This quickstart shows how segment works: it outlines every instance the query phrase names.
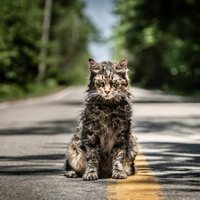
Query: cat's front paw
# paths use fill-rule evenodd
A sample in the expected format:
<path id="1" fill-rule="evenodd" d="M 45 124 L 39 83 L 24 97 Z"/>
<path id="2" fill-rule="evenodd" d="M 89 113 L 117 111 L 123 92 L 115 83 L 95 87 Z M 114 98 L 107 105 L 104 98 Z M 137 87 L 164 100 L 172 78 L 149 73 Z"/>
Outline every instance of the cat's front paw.
<path id="1" fill-rule="evenodd" d="M 66 176 L 68 178 L 77 178 L 77 173 L 74 171 L 68 171 L 63 175 Z"/>
<path id="2" fill-rule="evenodd" d="M 83 180 L 87 181 L 91 181 L 96 180 L 98 179 L 98 175 L 97 172 L 91 171 L 93 172 L 85 172 L 85 174 L 83 176 Z"/>
<path id="3" fill-rule="evenodd" d="M 119 171 L 115 170 L 114 172 L 113 170 L 112 177 L 114 179 L 126 179 L 127 177 L 126 173 L 123 171 Z"/>

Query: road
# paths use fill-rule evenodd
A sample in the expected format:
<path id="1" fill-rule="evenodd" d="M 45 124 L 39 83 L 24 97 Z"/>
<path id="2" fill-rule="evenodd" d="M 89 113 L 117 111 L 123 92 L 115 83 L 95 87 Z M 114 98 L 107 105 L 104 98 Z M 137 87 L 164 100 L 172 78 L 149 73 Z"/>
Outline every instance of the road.
<path id="1" fill-rule="evenodd" d="M 120 199 L 120 194 L 124 193 L 123 199 L 162 199 L 183 200 L 200 199 L 200 133 L 200 103 L 190 102 L 190 100 L 174 96 L 166 95 L 158 91 L 150 91 L 137 88 L 133 89 L 134 99 L 133 107 L 134 113 L 133 123 L 140 147 L 140 155 L 137 162 L 138 170 L 138 174 L 124 181 L 118 181 L 110 179 L 103 179 L 92 182 L 85 182 L 80 179 L 68 179 L 63 176 L 63 168 L 64 156 L 67 146 L 75 128 L 77 119 L 84 99 L 84 87 L 71 87 L 54 95 L 11 103 L 6 103 L 0 104 L 0 200 L 25 200 L 30 199 L 45 200 L 104 199 Z M 153 192 L 157 197 L 150 196 Z M 137 193 L 137 197 L 131 196 Z M 145 180 L 139 176 L 145 177 Z"/>

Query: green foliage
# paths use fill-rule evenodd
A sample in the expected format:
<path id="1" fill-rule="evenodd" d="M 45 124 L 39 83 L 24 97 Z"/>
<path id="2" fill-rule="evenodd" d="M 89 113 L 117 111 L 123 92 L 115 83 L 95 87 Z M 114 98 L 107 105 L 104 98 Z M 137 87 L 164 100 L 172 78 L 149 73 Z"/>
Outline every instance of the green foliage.
<path id="1" fill-rule="evenodd" d="M 39 54 L 41 46 L 42 25 L 43 21 L 45 1 L 36 0 L 32 1 L 26 0 L 1 0 L 0 3 L 0 96 L 9 96 L 12 92 L 13 96 L 20 96 L 24 93 L 29 93 L 38 90 L 37 78 L 38 74 Z M 83 11 L 84 7 L 83 1 L 79 0 L 69 0 L 65 1 L 61 0 L 53 0 L 52 10 L 50 32 L 50 37 L 48 45 L 48 54 L 46 59 L 47 67 L 43 84 L 48 88 L 50 82 L 55 86 L 59 84 L 85 83 L 87 70 L 86 64 L 88 55 L 87 45 L 89 40 L 96 35 L 96 29 L 91 23 L 89 19 L 85 16 Z"/>
<path id="2" fill-rule="evenodd" d="M 7 0 L 9 1 L 3 0 L 0 3 L 0 67 L 0 81 L 4 83 L 16 83 L 22 87 L 25 83 L 31 81 L 37 73 L 37 59 L 39 48 L 38 50 L 37 43 L 39 37 L 40 39 L 41 26 L 40 28 L 41 20 L 41 13 L 38 7 L 37 8 L 38 1 L 33 1 L 29 2 L 26 0 L 15 1 Z"/>
<path id="3" fill-rule="evenodd" d="M 11 83 L 13 84 L 0 84 L 0 103 L 1 101 L 10 100 L 14 100 L 24 98 L 33 97 L 35 96 L 48 94 L 52 92 L 54 92 L 60 89 L 61 87 L 62 86 L 58 86 L 56 81 L 53 79 L 47 79 L 43 84 L 35 83 L 35 82 L 27 84 L 26 83 L 26 87 L 22 87 L 17 84 Z"/>
<path id="4" fill-rule="evenodd" d="M 24 91 L 16 84 L 1 84 L 0 87 L 0 100 L 5 99 L 9 99 L 13 97 L 16 98 L 18 98 L 24 95 Z"/>
<path id="5" fill-rule="evenodd" d="M 83 13 L 84 5 L 82 1 L 78 1 L 70 0 L 66 1 L 58 0 L 54 2 L 51 35 L 50 51 L 49 62 L 49 76 L 58 78 L 60 83 L 60 79 L 62 79 L 61 83 L 62 82 L 71 83 L 75 83 L 86 78 L 85 76 L 86 70 L 84 66 L 88 58 L 86 59 L 85 55 L 88 55 L 87 46 L 89 39 L 96 34 L 95 27 L 91 24 L 89 20 Z M 67 75 L 64 79 L 63 74 Z M 81 72 L 77 74 L 77 70 Z M 72 74 L 74 77 L 71 77 Z M 75 77 L 76 73 L 77 77 Z"/>
<path id="6" fill-rule="evenodd" d="M 139 83 L 143 86 L 148 87 L 157 87 L 165 89 L 173 89 L 189 91 L 198 90 L 200 86 L 200 61 L 199 57 L 200 51 L 200 40 L 199 36 L 200 32 L 199 24 L 200 14 L 200 2 L 197 0 L 171 0 L 167 1 L 163 0 L 158 1 L 154 0 L 128 0 L 124 1 L 120 0 L 116 0 L 116 13 L 121 17 L 115 34 L 115 38 L 117 46 L 117 57 L 127 56 L 134 71 L 133 81 Z"/>

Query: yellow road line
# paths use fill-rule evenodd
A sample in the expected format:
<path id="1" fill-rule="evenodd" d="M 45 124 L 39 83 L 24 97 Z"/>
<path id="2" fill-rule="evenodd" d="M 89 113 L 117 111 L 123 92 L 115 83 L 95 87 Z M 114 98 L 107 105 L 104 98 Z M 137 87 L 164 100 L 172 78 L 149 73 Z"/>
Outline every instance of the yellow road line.
<path id="1" fill-rule="evenodd" d="M 109 183 L 107 191 L 108 193 L 108 199 L 111 200 L 159 200 L 163 199 L 163 197 L 160 186 L 149 167 L 147 162 L 143 154 L 141 152 L 136 158 L 137 173 L 133 176 L 130 176 L 126 179 L 117 181 L 117 183 Z"/>

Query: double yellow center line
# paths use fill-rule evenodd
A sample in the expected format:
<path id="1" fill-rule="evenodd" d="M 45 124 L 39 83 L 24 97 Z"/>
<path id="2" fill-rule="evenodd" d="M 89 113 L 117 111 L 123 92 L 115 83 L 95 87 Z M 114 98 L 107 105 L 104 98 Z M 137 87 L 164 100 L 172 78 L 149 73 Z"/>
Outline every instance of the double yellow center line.
<path id="1" fill-rule="evenodd" d="M 161 200 L 164 198 L 163 197 L 160 186 L 153 174 L 143 154 L 141 152 L 136 158 L 136 162 L 137 172 L 134 176 L 130 176 L 126 179 L 117 181 L 116 183 L 109 183 L 107 191 L 109 200 Z"/>

